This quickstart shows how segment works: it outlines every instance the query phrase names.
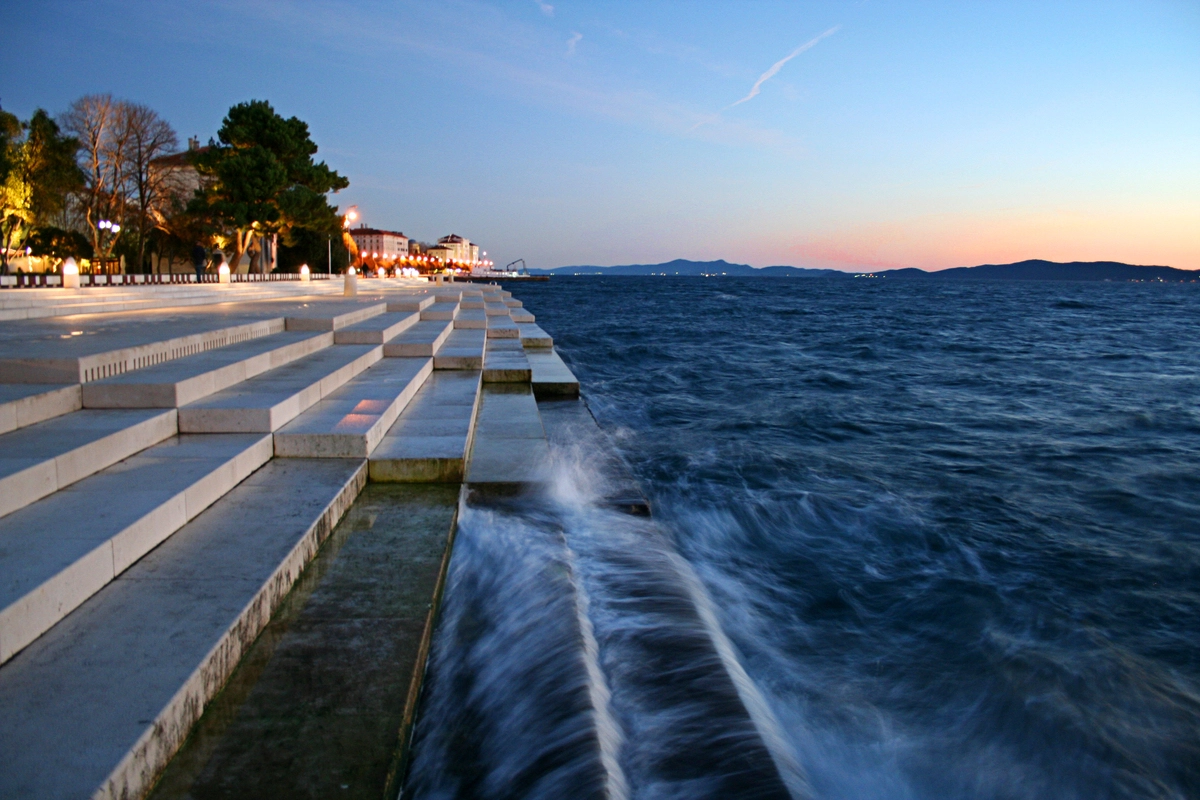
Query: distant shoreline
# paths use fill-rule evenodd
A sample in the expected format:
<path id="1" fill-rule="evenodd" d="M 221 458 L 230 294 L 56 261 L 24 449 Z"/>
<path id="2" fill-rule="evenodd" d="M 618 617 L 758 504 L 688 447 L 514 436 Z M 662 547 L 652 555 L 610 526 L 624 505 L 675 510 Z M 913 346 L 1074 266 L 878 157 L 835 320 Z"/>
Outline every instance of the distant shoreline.
<path id="1" fill-rule="evenodd" d="M 1029 260 L 1010 264 L 963 267 L 932 271 L 910 268 L 854 273 L 825 269 L 812 269 L 783 266 L 756 268 L 743 264 L 733 264 L 723 260 L 702 262 L 679 259 L 674 261 L 651 265 L 589 266 L 569 266 L 546 270 L 530 270 L 530 274 L 554 276 L 778 277 L 853 279 L 907 279 L 941 281 L 999 280 L 1004 281 L 1038 281 L 1043 280 L 1105 282 L 1200 282 L 1200 270 L 1185 270 L 1164 266 L 1131 265 L 1119 262 L 1055 262 L 1040 260 Z"/>

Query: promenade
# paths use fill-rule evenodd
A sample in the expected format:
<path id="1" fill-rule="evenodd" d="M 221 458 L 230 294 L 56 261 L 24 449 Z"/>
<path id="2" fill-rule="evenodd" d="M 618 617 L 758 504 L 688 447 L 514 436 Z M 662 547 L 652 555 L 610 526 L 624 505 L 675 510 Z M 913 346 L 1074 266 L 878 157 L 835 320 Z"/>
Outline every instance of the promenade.
<path id="1" fill-rule="evenodd" d="M 522 303 L 495 285 L 439 284 L 403 279 L 361 279 L 354 297 L 333 281 L 4 290 L 0 295 L 0 709 L 0 797 L 144 797 L 157 783 L 156 796 L 268 796 L 269 765 L 305 764 L 310 773 L 291 775 L 317 796 L 374 796 L 397 787 L 462 492 L 506 496 L 548 481 L 548 443 L 537 401 L 578 397 L 578 383 Z M 338 750 L 357 749 L 357 760 L 328 762 Z"/>

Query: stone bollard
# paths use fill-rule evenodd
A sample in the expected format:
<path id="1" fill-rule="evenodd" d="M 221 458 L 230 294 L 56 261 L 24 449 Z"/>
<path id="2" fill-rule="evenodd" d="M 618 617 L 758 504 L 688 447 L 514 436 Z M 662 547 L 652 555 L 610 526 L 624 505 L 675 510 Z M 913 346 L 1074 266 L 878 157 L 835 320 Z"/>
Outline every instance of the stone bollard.
<path id="1" fill-rule="evenodd" d="M 357 297 L 357 276 L 354 268 L 350 267 L 345 274 L 344 279 L 344 297 Z"/>
<path id="2" fill-rule="evenodd" d="M 300 281 L 305 282 L 310 281 L 310 268 L 306 265 L 302 265 L 299 273 L 300 277 Z"/>
<path id="3" fill-rule="evenodd" d="M 78 289 L 80 286 L 80 278 L 77 264 L 73 258 L 68 257 L 63 265 L 63 288 L 68 289 Z"/>
<path id="4" fill-rule="evenodd" d="M 228 264 L 223 262 L 218 269 L 218 283 L 223 284 L 227 284 L 231 283 L 230 270 Z"/>

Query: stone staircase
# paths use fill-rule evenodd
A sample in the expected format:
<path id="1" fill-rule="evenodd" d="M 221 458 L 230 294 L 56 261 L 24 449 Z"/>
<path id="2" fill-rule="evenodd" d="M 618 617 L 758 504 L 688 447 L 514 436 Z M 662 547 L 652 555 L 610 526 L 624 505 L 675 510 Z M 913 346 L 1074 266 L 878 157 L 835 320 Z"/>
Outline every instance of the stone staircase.
<path id="1" fill-rule="evenodd" d="M 6 357 L 0 360 L 0 709 L 0 797 L 143 797 L 154 783 L 366 482 L 444 483 L 507 491 L 545 481 L 548 448 L 535 397 L 578 395 L 578 383 L 529 314 L 500 287 L 374 280 L 361 282 L 356 299 L 340 296 L 341 281 L 271 284 L 116 290 L 27 290 L 0 313 L 31 310 L 26 318 L 0 323 Z M 98 312 L 93 309 L 102 293 L 112 301 Z"/>

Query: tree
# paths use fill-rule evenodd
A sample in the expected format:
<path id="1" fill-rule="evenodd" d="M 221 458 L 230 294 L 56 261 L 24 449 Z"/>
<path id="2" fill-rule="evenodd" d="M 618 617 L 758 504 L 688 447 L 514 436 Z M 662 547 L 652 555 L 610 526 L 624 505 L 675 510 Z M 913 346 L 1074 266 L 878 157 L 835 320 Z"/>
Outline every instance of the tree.
<path id="1" fill-rule="evenodd" d="M 155 168 L 155 160 L 172 153 L 178 148 L 178 138 L 171 126 L 148 106 L 124 102 L 119 109 L 120 119 L 119 126 L 126 130 L 124 178 L 129 198 L 129 213 L 126 218 L 127 225 L 132 228 L 136 261 L 139 270 L 144 268 L 147 246 L 151 231 L 165 221 L 173 198 L 181 194 L 183 188 L 175 170 Z"/>
<path id="2" fill-rule="evenodd" d="M 267 101 L 253 101 L 232 106 L 218 133 L 219 144 L 213 141 L 193 158 L 198 172 L 206 179 L 189 208 L 197 214 L 203 214 L 230 233 L 233 246 L 231 264 L 235 266 L 250 248 L 252 237 L 282 234 L 286 245 L 293 242 L 293 232 L 302 229 L 321 232 L 341 230 L 336 211 L 326 200 L 325 194 L 347 188 L 349 181 L 313 158 L 319 149 L 310 137 L 307 124 L 295 117 L 283 119 Z"/>
<path id="3" fill-rule="evenodd" d="M 79 145 L 77 140 L 64 136 L 55 122 L 44 110 L 38 109 L 28 122 L 15 124 L 13 115 L 0 112 L 0 144 L 4 153 L 0 167 L 4 180 L 0 188 L 0 257 L 4 273 L 9 271 L 8 253 L 19 245 L 39 225 L 46 225 L 64 210 L 69 194 L 81 187 L 83 178 L 75 160 Z"/>
<path id="4" fill-rule="evenodd" d="M 109 94 L 84 96 L 73 102 L 61 119 L 64 128 L 80 142 L 79 161 L 85 176 L 85 186 L 81 196 L 85 221 L 92 244 L 94 255 L 102 258 L 105 254 L 102 229 L 99 225 L 101 220 L 118 221 L 123 220 L 128 202 L 127 184 L 125 180 L 126 166 L 126 150 L 129 140 L 128 121 L 124 109 L 127 104 L 116 100 Z"/>

